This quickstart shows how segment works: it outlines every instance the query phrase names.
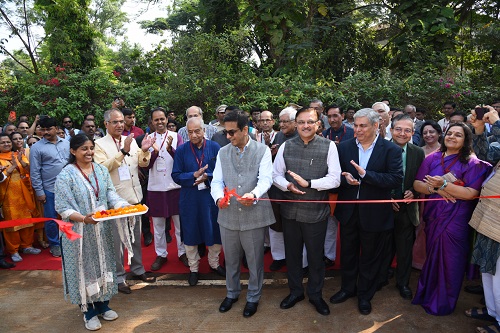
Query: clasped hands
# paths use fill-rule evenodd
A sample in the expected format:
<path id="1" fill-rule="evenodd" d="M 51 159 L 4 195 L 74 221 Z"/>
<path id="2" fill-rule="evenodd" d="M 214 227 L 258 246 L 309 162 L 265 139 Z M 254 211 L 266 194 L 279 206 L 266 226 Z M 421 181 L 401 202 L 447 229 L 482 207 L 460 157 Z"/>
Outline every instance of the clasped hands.
<path id="1" fill-rule="evenodd" d="M 205 172 L 208 167 L 208 164 L 201 168 L 197 171 L 193 173 L 194 179 L 195 177 L 195 183 L 194 181 L 193 186 L 196 186 L 200 184 L 205 182 L 208 178 L 208 176 Z"/>
<path id="2" fill-rule="evenodd" d="M 427 184 L 430 188 L 439 188 L 444 185 L 444 178 L 441 176 L 432 176 L 426 175 L 423 180 L 423 182 Z M 446 202 L 450 202 L 455 203 L 456 201 L 455 197 L 450 194 L 444 190 L 440 191 L 438 189 L 435 193 L 439 194 L 440 196 L 444 198 Z"/>

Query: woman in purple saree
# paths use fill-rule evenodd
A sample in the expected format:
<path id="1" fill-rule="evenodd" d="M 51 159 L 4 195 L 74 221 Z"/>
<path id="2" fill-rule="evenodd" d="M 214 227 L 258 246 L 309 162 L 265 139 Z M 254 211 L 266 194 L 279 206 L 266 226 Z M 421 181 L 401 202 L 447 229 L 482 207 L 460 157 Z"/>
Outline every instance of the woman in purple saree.
<path id="1" fill-rule="evenodd" d="M 468 223 L 476 204 L 474 198 L 478 196 L 481 185 L 492 166 L 476 158 L 472 153 L 472 134 L 469 128 L 463 123 L 450 124 L 447 130 L 440 151 L 430 154 L 423 162 L 417 174 L 414 184 L 414 189 L 430 198 L 444 198 L 445 200 L 425 202 L 423 218 L 426 222 L 425 232 L 427 236 L 427 258 L 422 269 L 413 303 L 422 305 L 427 313 L 435 315 L 448 315 L 454 311 L 458 298 L 463 280 L 470 246 L 468 239 L 469 228 Z"/>

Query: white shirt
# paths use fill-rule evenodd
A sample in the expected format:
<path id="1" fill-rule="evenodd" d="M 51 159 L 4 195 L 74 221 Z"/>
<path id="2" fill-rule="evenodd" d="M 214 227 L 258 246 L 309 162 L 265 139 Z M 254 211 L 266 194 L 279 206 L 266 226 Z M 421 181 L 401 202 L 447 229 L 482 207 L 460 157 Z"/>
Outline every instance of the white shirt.
<path id="1" fill-rule="evenodd" d="M 250 192 L 255 194 L 256 198 L 259 198 L 268 191 L 271 186 L 273 181 L 272 177 L 273 169 L 271 152 L 268 146 L 260 162 L 259 167 L 258 179 L 256 187 Z M 224 189 L 225 185 L 223 175 L 221 163 L 219 157 L 217 157 L 215 168 L 213 172 L 213 178 L 211 184 L 211 194 L 215 202 L 216 201 L 224 196 Z M 240 151 L 238 147 L 231 147 L 231 149 L 235 149 L 239 151 L 243 155 L 251 141 L 250 137 L 242 152 Z"/>
<path id="2" fill-rule="evenodd" d="M 328 172 L 324 177 L 310 180 L 310 187 L 320 191 L 336 188 L 340 185 L 340 179 L 341 171 L 339 159 L 336 144 L 332 141 L 330 143 L 327 158 Z M 289 191 L 287 187 L 290 183 L 284 176 L 287 171 L 283 155 L 283 154 L 286 143 L 285 141 L 279 148 L 274 161 L 273 172 L 273 177 L 274 185 L 281 189 L 283 191 Z"/>

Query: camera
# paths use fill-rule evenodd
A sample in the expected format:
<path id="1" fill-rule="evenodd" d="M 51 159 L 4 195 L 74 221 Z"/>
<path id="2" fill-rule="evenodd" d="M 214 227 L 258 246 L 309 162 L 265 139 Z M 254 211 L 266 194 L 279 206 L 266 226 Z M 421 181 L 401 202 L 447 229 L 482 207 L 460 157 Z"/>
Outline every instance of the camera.
<path id="1" fill-rule="evenodd" d="M 482 120 L 485 113 L 489 111 L 487 108 L 481 107 L 477 107 L 479 108 L 475 108 L 476 119 L 478 120 Z"/>

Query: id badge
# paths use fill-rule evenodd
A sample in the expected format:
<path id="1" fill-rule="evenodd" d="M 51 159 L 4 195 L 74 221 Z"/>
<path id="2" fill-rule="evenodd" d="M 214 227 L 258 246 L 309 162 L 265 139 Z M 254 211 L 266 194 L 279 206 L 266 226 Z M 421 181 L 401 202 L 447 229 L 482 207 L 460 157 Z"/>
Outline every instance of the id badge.
<path id="1" fill-rule="evenodd" d="M 118 168 L 119 177 L 120 181 L 130 180 L 131 178 L 129 168 L 127 164 L 124 164 Z"/>
<path id="2" fill-rule="evenodd" d="M 100 289 L 99 284 L 96 282 L 91 284 L 87 286 L 86 287 L 86 291 L 88 296 L 92 296 L 98 293 Z"/>
<path id="3" fill-rule="evenodd" d="M 204 184 L 206 183 L 202 183 L 198 184 L 198 190 L 203 190 L 207 188 L 208 187 Z"/>
<path id="4" fill-rule="evenodd" d="M 167 165 L 166 160 L 162 157 L 161 156 L 157 158 L 156 163 L 156 171 L 161 172 L 165 172 L 167 169 Z"/>

